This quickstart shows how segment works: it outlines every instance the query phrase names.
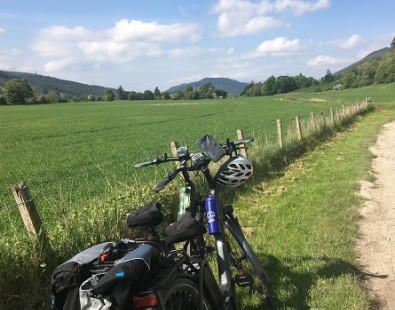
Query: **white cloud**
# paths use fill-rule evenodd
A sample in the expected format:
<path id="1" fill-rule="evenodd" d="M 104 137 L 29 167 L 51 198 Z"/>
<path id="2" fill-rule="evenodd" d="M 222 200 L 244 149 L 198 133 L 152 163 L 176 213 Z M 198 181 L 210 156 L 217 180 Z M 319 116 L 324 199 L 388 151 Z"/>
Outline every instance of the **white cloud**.
<path id="1" fill-rule="evenodd" d="M 64 59 L 58 60 L 54 60 L 50 61 L 44 65 L 44 70 L 49 73 L 61 71 L 74 66 L 76 64 L 74 60 L 66 58 Z"/>
<path id="2" fill-rule="evenodd" d="M 213 6 L 213 12 L 218 15 L 217 25 L 221 36 L 228 37 L 243 35 L 251 35 L 261 33 L 269 29 L 281 27 L 288 24 L 284 21 L 279 19 L 274 15 L 287 13 L 299 16 L 311 12 L 329 7 L 330 0 L 319 0 L 315 2 L 296 0 L 278 0 L 271 2 L 266 0 L 262 0 L 255 2 L 248 0 L 220 0 L 217 4 Z"/>
<path id="3" fill-rule="evenodd" d="M 299 40 L 300 39 L 288 40 L 287 40 L 283 37 L 278 37 L 274 39 L 262 42 L 257 49 L 258 52 L 264 54 L 285 55 L 300 50 L 301 46 Z"/>
<path id="4" fill-rule="evenodd" d="M 313 66 L 311 67 L 318 66 L 322 66 L 333 65 L 337 63 L 336 59 L 333 57 L 325 55 L 320 55 L 308 61 L 307 64 L 309 66 Z"/>
<path id="5" fill-rule="evenodd" d="M 362 40 L 362 36 L 357 34 L 352 34 L 348 39 L 343 42 L 340 43 L 339 46 L 342 49 L 351 49 L 357 46 Z"/>
<path id="6" fill-rule="evenodd" d="M 254 58 L 261 57 L 266 55 L 279 56 L 284 56 L 296 53 L 297 52 L 302 49 L 302 45 L 300 43 L 299 39 L 288 40 L 283 37 L 277 37 L 276 39 L 263 41 L 257 48 L 254 52 L 251 52 L 244 55 L 245 58 Z"/>
<path id="7" fill-rule="evenodd" d="M 194 42 L 201 38 L 199 25 L 193 24 L 181 24 L 177 23 L 168 25 L 164 24 L 159 24 L 155 22 L 148 23 L 136 20 L 122 19 L 116 23 L 115 27 L 108 31 L 111 38 L 117 42 L 140 41 L 165 42 L 178 42 L 183 39 L 185 39 Z"/>
<path id="8" fill-rule="evenodd" d="M 330 5 L 330 1 L 328 0 L 319 0 L 316 2 L 305 1 L 299 0 L 278 0 L 274 2 L 275 10 L 278 12 L 289 12 L 293 15 L 300 16 L 305 14 L 308 13 L 328 8 Z"/>
<path id="9" fill-rule="evenodd" d="M 201 30 L 199 26 L 193 23 L 183 24 L 178 23 L 170 24 L 159 24 L 155 22 L 150 23 L 134 20 L 122 19 L 115 23 L 114 27 L 100 31 L 92 31 L 80 26 L 71 28 L 57 25 L 45 28 L 39 31 L 38 36 L 33 40 L 32 48 L 38 52 L 41 56 L 52 57 L 47 63 L 44 68 L 47 72 L 54 72 L 68 68 L 70 61 L 89 62 L 95 61 L 113 63 L 120 63 L 133 60 L 140 57 L 158 57 L 164 55 L 172 55 L 172 53 L 164 51 L 164 48 L 181 41 L 195 42 L 201 38 Z M 173 52 L 173 56 L 177 54 Z"/>
<path id="10" fill-rule="evenodd" d="M 96 36 L 91 32 L 84 28 L 79 26 L 73 28 L 69 28 L 62 26 L 58 26 L 56 25 L 40 30 L 38 35 L 35 39 L 32 45 L 32 48 L 44 56 L 54 56 L 58 57 L 65 56 L 78 52 L 78 43 L 82 41 L 91 39 Z"/>
<path id="11" fill-rule="evenodd" d="M 6 32 L 5 28 L 0 27 L 0 34 L 4 34 Z"/>
<path id="12" fill-rule="evenodd" d="M 223 51 L 222 49 L 214 48 L 208 48 L 194 47 L 190 47 L 188 48 L 178 48 L 172 49 L 166 52 L 166 55 L 170 56 L 172 58 L 177 58 L 194 57 L 198 56 L 205 55 L 222 52 Z"/>

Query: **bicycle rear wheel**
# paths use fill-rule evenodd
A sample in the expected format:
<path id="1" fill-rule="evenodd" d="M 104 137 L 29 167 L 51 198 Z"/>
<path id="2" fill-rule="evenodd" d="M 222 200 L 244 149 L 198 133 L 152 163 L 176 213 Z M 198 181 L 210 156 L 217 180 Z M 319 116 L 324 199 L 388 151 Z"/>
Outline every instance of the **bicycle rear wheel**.
<path id="1" fill-rule="evenodd" d="M 268 309 L 272 308 L 272 294 L 268 277 L 263 267 L 255 253 L 250 246 L 245 238 L 243 233 L 235 218 L 227 218 L 225 221 L 225 225 L 228 231 L 227 236 L 227 241 L 232 272 L 233 280 L 237 285 L 237 292 L 239 301 L 242 309 L 245 309 L 247 305 L 259 309 L 265 308 Z"/>
<path id="2" fill-rule="evenodd" d="M 174 281 L 170 286 L 163 296 L 161 304 L 163 305 L 161 309 L 164 310 L 182 310 L 186 309 L 191 310 L 199 310 L 201 300 L 200 297 L 202 298 L 202 310 L 208 310 L 210 309 L 205 297 L 199 295 L 199 289 L 197 284 L 193 281 L 187 278 L 179 278 Z"/>

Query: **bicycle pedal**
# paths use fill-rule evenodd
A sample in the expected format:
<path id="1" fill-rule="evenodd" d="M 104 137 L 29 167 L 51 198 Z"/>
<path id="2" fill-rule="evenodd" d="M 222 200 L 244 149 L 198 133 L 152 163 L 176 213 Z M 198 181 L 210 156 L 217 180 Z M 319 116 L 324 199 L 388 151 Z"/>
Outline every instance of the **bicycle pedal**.
<path id="1" fill-rule="evenodd" d="M 244 274 L 239 274 L 235 276 L 235 281 L 238 286 L 243 287 L 251 286 L 252 282 L 252 277 L 248 275 Z"/>

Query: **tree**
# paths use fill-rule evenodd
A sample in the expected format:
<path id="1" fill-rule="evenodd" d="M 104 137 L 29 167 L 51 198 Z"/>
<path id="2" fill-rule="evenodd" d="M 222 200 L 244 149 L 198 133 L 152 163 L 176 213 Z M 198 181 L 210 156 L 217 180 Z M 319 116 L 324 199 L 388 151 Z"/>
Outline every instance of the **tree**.
<path id="1" fill-rule="evenodd" d="M 114 95 L 113 91 L 109 88 L 106 88 L 104 92 L 104 97 L 105 101 L 113 101 L 115 96 Z"/>
<path id="2" fill-rule="evenodd" d="M 162 99 L 162 94 L 157 86 L 154 90 L 154 99 L 157 100 Z"/>
<path id="3" fill-rule="evenodd" d="M 376 74 L 375 77 L 375 82 L 380 84 L 381 83 L 390 83 L 395 81 L 395 52 L 390 52 L 392 53 L 387 54 L 381 61 L 377 68 Z"/>
<path id="4" fill-rule="evenodd" d="M 263 86 L 262 95 L 272 95 L 278 92 L 275 86 L 276 84 L 276 79 L 273 75 L 266 80 L 266 81 Z"/>
<path id="5" fill-rule="evenodd" d="M 189 97 L 192 97 L 193 88 L 192 86 L 188 84 L 188 85 L 185 86 L 184 90 L 184 94 L 182 99 L 192 99 Z"/>
<path id="6" fill-rule="evenodd" d="M 145 90 L 144 92 L 143 99 L 146 100 L 153 100 L 154 98 L 154 93 L 150 90 Z"/>
<path id="7" fill-rule="evenodd" d="M 297 88 L 296 84 L 293 78 L 288 76 L 279 76 L 277 79 L 276 83 L 277 91 L 278 94 L 283 93 L 287 93 L 296 90 Z"/>
<path id="8" fill-rule="evenodd" d="M 26 104 L 27 100 L 33 97 L 34 97 L 33 91 L 31 87 L 28 83 L 27 80 L 19 78 L 15 78 L 10 80 L 6 83 L 6 84 L 4 88 L 5 92 L 5 96 L 4 96 L 8 104 Z"/>
<path id="9" fill-rule="evenodd" d="M 220 97 L 224 99 L 226 98 L 228 94 L 225 90 L 219 89 L 215 89 L 215 93 L 217 97 L 217 98 L 221 98 Z"/>
<path id="10" fill-rule="evenodd" d="M 346 74 L 345 73 L 341 79 L 341 83 L 344 88 L 357 88 L 359 84 L 358 76 L 358 72 L 356 68 L 351 68 Z"/>
<path id="11" fill-rule="evenodd" d="M 117 99 L 120 100 L 125 100 L 127 99 L 127 95 L 123 88 L 121 87 L 123 86 L 119 86 L 117 90 Z"/>
<path id="12" fill-rule="evenodd" d="M 202 84 L 199 88 L 200 97 L 203 98 L 212 99 L 215 89 L 214 85 L 210 82 L 205 82 L 207 83 Z"/>
<path id="13" fill-rule="evenodd" d="M 372 60 L 364 63 L 360 65 L 357 69 L 360 76 L 359 83 L 359 87 L 367 86 L 373 84 L 378 65 L 379 65 L 379 61 L 375 59 Z"/>
<path id="14" fill-rule="evenodd" d="M 326 74 L 323 79 L 326 82 L 333 82 L 335 79 L 333 75 L 329 69 L 328 69 Z"/>
<path id="15" fill-rule="evenodd" d="M 171 99 L 170 93 L 168 92 L 163 92 L 162 95 L 163 95 L 163 99 L 167 100 Z"/>
<path id="16" fill-rule="evenodd" d="M 395 51 L 395 37 L 394 37 L 390 45 L 390 47 L 391 51 Z"/>

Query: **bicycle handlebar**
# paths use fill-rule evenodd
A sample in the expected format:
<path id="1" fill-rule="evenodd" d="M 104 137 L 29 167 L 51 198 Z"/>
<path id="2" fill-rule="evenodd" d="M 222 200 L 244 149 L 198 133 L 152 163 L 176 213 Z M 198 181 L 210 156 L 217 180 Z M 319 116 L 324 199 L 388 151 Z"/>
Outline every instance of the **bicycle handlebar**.
<path id="1" fill-rule="evenodd" d="M 162 158 L 157 157 L 153 159 L 150 161 L 139 163 L 135 164 L 134 167 L 135 168 L 137 169 L 153 165 L 158 165 L 162 163 L 173 161 L 179 161 L 179 158 L 177 157 L 168 157 L 166 153 L 165 153 Z"/>
<path id="2" fill-rule="evenodd" d="M 158 193 L 164 189 L 168 183 L 169 183 L 182 171 L 194 171 L 199 169 L 202 165 L 206 165 L 210 160 L 209 158 L 208 161 L 202 161 L 200 165 L 190 166 L 188 167 L 184 165 L 183 168 L 178 168 L 168 172 L 164 179 L 157 184 L 154 189 L 155 192 Z M 189 160 L 197 154 L 189 154 L 188 158 L 182 157 L 168 157 L 166 152 L 161 158 L 157 157 L 149 161 L 138 163 L 133 166 L 137 169 L 153 165 L 157 165 L 168 162 L 175 161 L 181 162 L 185 160 Z M 233 152 L 237 151 L 239 149 L 238 145 L 246 144 L 254 141 L 253 137 L 248 137 L 232 142 L 228 139 L 226 144 L 220 146 L 226 150 L 226 155 L 231 156 Z M 208 156 L 204 156 L 204 152 L 201 153 L 206 159 Z"/>
<path id="3" fill-rule="evenodd" d="M 242 144 L 246 144 L 254 141 L 253 137 L 249 137 L 245 138 L 238 140 L 232 143 L 236 146 L 238 146 Z"/>
<path id="4" fill-rule="evenodd" d="M 176 169 L 169 172 L 168 173 L 164 179 L 155 186 L 154 190 L 157 194 L 158 193 L 164 189 L 168 183 L 170 183 L 178 174 L 180 170 L 181 169 Z"/>

